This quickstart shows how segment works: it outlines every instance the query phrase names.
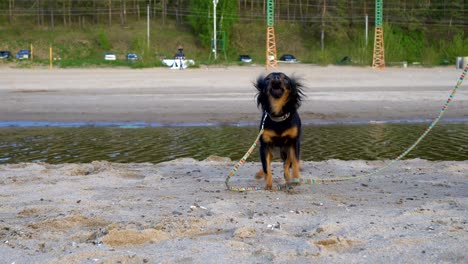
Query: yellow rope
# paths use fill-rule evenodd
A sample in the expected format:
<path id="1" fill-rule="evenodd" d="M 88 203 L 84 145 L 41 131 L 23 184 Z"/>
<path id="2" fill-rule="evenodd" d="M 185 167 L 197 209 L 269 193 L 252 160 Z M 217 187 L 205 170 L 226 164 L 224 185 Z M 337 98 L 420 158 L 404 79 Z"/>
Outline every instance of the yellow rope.
<path id="1" fill-rule="evenodd" d="M 395 163 L 400 160 L 412 151 L 427 135 L 440 120 L 445 113 L 449 105 L 453 100 L 458 89 L 461 85 L 468 71 L 468 64 L 467 64 L 451 93 L 441 110 L 438 116 L 433 121 L 419 138 L 408 148 L 396 158 L 392 160 L 384 166 L 366 174 L 354 177 L 349 177 L 322 179 L 302 179 L 304 178 L 290 180 L 284 184 L 272 187 L 272 190 L 283 190 L 289 188 L 293 184 L 320 184 L 354 180 L 374 175 L 388 168 Z M 258 143 L 260 138 L 264 131 L 263 127 L 267 113 L 264 113 L 261 129 L 255 141 L 246 153 L 232 169 L 226 179 L 225 183 L 228 190 L 240 192 L 258 190 L 263 190 L 264 188 L 255 186 L 245 187 L 230 186 L 229 183 L 230 179 L 246 161 L 253 151 Z"/>

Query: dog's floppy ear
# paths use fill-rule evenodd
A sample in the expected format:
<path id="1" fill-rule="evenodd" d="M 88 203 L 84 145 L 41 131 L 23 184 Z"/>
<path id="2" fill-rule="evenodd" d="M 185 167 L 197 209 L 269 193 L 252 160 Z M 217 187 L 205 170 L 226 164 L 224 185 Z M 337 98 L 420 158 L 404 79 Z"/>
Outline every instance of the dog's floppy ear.
<path id="1" fill-rule="evenodd" d="M 293 76 L 289 78 L 290 91 L 291 93 L 289 103 L 293 105 L 290 106 L 295 108 L 293 109 L 298 109 L 301 105 L 303 98 L 304 100 L 305 95 L 303 92 L 303 86 L 300 79 L 294 76 Z"/>
<path id="2" fill-rule="evenodd" d="M 263 110 L 269 110 L 265 108 L 268 108 L 268 98 L 266 88 L 267 90 L 267 84 L 265 80 L 265 76 L 262 75 L 258 77 L 256 83 L 254 83 L 254 85 L 257 90 L 257 107 L 259 107 L 261 106 Z"/>

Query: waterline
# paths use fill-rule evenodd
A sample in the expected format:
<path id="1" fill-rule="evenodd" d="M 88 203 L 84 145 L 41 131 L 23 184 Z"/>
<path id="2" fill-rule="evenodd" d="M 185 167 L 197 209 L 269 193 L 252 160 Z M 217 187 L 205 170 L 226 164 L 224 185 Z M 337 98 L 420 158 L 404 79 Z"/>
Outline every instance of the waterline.
<path id="1" fill-rule="evenodd" d="M 0 128 L 11 127 L 27 128 L 28 127 L 59 127 L 68 128 L 91 127 L 103 127 L 126 128 L 144 128 L 175 127 L 215 127 L 224 126 L 243 127 L 258 126 L 259 122 L 234 122 L 230 123 L 218 122 L 179 123 L 156 123 L 134 122 L 62 122 L 40 121 L 0 121 Z M 402 119 L 380 120 L 361 120 L 339 121 L 329 120 L 331 121 L 303 121 L 303 126 L 339 125 L 355 125 L 378 124 L 411 124 L 430 123 L 434 120 L 429 118 L 425 119 Z M 468 123 L 468 118 L 463 117 L 461 118 L 444 118 L 439 121 L 443 123 Z"/>

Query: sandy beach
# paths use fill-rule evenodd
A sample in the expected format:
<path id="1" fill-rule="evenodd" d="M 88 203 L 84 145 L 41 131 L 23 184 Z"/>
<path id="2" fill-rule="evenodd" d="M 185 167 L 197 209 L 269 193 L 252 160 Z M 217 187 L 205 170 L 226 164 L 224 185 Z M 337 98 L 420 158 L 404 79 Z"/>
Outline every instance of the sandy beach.
<path id="1" fill-rule="evenodd" d="M 111 163 L 103 161 L 64 164 L 28 163 L 0 165 L 0 263 L 314 263 L 466 263 L 468 256 L 468 161 L 428 161 L 419 159 L 403 160 L 373 176 L 337 183 L 295 186 L 291 191 L 270 191 L 234 192 L 226 190 L 224 182 L 235 161 L 213 156 L 201 161 L 185 158 L 163 163 Z M 12 124 L 16 122 L 58 122 L 178 124 L 220 124 L 257 123 L 261 115 L 255 104 L 255 91 L 251 83 L 265 70 L 259 66 L 240 67 L 203 67 L 181 71 L 162 68 L 138 70 L 122 69 L 69 69 L 61 70 L 0 68 L 4 76 L 0 80 L 0 122 Z M 375 71 L 369 68 L 301 65 L 279 65 L 282 72 L 302 78 L 307 98 L 299 112 L 305 123 L 433 120 L 440 111 L 462 71 L 452 68 L 389 68 L 385 71 Z M 302 162 L 301 177 L 318 179 L 360 176 L 384 166 L 390 161 L 329 160 L 321 162 Z M 468 91 L 466 82 L 457 93 L 444 119 L 464 121 L 468 120 Z M 241 186 L 264 185 L 253 177 L 262 165 L 248 161 L 231 180 L 231 184 Z M 282 184 L 282 164 L 275 162 L 273 166 L 274 184 Z"/>
<path id="2" fill-rule="evenodd" d="M 1 68 L 3 74 L 0 80 L 0 121 L 97 122 L 134 122 L 167 124 L 190 123 L 216 123 L 225 124 L 258 122 L 260 114 L 255 102 L 256 93 L 253 84 L 257 77 L 265 72 L 264 67 L 257 66 L 234 67 L 204 67 L 182 71 L 159 68 L 138 70 L 124 69 L 68 69 L 62 70 L 34 69 L 30 70 Z M 307 123 L 322 122 L 336 122 L 432 119 L 437 115 L 462 72 L 453 67 L 433 68 L 389 68 L 384 71 L 377 71 L 367 68 L 328 66 L 322 67 L 310 65 L 280 65 L 280 70 L 288 74 L 302 79 L 307 97 L 300 110 L 303 121 Z M 445 118 L 468 119 L 468 89 L 460 89 Z"/>
<path id="3" fill-rule="evenodd" d="M 466 263 L 468 189 L 467 184 L 468 162 L 430 162 L 422 160 L 407 160 L 370 179 L 323 185 L 302 185 L 289 192 L 256 191 L 244 193 L 226 191 L 224 185 L 226 175 L 232 166 L 232 162 L 213 157 L 205 161 L 186 159 L 158 164 L 115 164 L 97 161 L 90 164 L 16 164 L 0 166 L 1 219 L 0 230 L 2 263 L 332 263 Z M 381 166 L 383 162 L 329 160 L 325 162 L 308 162 L 303 164 L 302 177 L 342 177 L 359 174 Z M 249 163 L 231 180 L 233 184 L 241 185 L 264 184 L 252 179 L 260 164 Z M 280 182 L 281 164 L 274 163 L 275 182 Z"/>

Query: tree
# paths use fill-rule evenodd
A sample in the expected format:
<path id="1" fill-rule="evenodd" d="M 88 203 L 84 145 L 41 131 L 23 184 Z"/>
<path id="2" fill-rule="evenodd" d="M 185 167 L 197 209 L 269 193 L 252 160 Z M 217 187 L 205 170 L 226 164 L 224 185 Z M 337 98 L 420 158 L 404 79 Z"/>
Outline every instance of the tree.
<path id="1" fill-rule="evenodd" d="M 188 20 L 192 28 L 199 38 L 202 45 L 206 47 L 210 46 L 211 41 L 213 34 L 213 15 L 212 13 L 213 5 L 212 1 L 190 1 L 189 7 L 190 13 Z M 219 31 L 224 31 L 228 39 L 228 37 L 233 24 L 237 21 L 238 17 L 237 13 L 238 7 L 236 2 L 231 0 L 220 0 L 217 5 L 217 23 Z"/>
<path id="2" fill-rule="evenodd" d="M 191 26 L 195 34 L 198 36 L 200 41 L 203 46 L 210 46 L 211 33 L 212 33 L 211 29 L 212 25 L 211 22 L 213 19 L 211 11 L 212 9 L 212 5 L 211 1 L 191 1 L 189 6 L 190 14 L 188 18 L 189 23 Z"/>

